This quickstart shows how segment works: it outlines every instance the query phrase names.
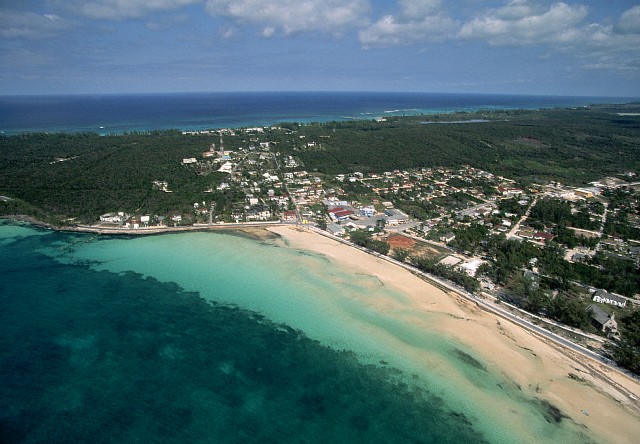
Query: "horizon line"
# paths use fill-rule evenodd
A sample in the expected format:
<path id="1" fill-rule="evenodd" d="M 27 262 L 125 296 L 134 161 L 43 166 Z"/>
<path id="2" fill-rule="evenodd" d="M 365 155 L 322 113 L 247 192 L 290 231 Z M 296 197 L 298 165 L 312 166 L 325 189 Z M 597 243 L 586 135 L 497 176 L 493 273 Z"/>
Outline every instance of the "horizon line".
<path id="1" fill-rule="evenodd" d="M 133 96 L 174 95 L 229 94 L 334 94 L 420 94 L 431 95 L 486 96 L 523 97 L 576 98 L 602 98 L 613 99 L 640 100 L 640 96 L 603 95 L 561 94 L 537 94 L 517 93 L 455 92 L 421 91 L 389 91 L 367 90 L 225 90 L 217 91 L 180 91 L 158 92 L 88 92 L 44 93 L 8 94 L 0 93 L 0 97 L 45 97 L 80 96 L 90 97 L 111 96 Z"/>

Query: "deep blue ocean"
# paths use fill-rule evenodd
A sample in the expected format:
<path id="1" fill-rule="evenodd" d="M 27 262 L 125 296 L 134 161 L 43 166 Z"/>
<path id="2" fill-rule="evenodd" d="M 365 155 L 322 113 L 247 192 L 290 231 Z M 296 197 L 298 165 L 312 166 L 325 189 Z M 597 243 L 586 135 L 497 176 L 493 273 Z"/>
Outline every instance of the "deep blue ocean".
<path id="1" fill-rule="evenodd" d="M 296 121 L 302 123 L 352 119 L 367 119 L 387 115 L 427 114 L 463 111 L 506 109 L 536 109 L 560 107 L 576 107 L 599 103 L 626 103 L 634 99 L 615 97 L 581 97 L 416 93 L 356 92 L 231 92 L 225 93 L 150 94 L 38 96 L 0 96 L 0 133 L 9 134 L 24 132 L 82 132 L 117 133 L 169 129 L 194 130 L 249 126 L 268 125 L 286 121 Z"/>

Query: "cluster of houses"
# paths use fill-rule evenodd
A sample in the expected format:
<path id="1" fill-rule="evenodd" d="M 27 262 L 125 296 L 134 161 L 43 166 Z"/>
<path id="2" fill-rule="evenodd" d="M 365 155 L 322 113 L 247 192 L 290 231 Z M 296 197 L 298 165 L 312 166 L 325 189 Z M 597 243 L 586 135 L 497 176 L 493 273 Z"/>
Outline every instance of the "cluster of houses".
<path id="1" fill-rule="evenodd" d="M 436 239 L 447 245 L 455 238 L 454 227 L 476 223 L 487 225 L 491 233 L 507 233 L 523 240 L 544 243 L 554 239 L 552 234 L 525 225 L 515 229 L 516 215 L 498 211 L 499 199 L 515 199 L 523 207 L 530 205 L 531 199 L 540 189 L 524 190 L 508 179 L 468 166 L 459 169 L 427 168 L 370 173 L 355 172 L 328 177 L 302 170 L 299 159 L 272 151 L 273 142 L 261 140 L 267 128 L 245 128 L 241 134 L 248 140 L 246 148 L 225 149 L 222 135 L 235 134 L 225 129 L 206 133 L 220 136 L 218 143 L 212 143 L 200 156 L 181 159 L 185 168 L 194 168 L 197 174 L 224 173 L 227 177 L 215 187 L 217 191 L 242 190 L 245 199 L 234 203 L 227 220 L 242 222 L 278 220 L 290 223 L 305 222 L 325 217 L 328 232 L 341 236 L 352 230 L 374 231 L 383 227 L 406 226 L 412 219 L 395 205 L 405 208 L 400 202 L 418 205 L 426 201 L 437 209 L 437 216 L 420 222 L 423 233 L 434 229 L 439 235 Z M 607 313 L 602 307 L 608 305 L 623 309 L 627 303 L 626 298 L 599 290 L 594 293 L 589 310 L 593 324 L 598 330 L 614 335 L 618 333 L 615 315 Z M 147 215 L 130 216 L 121 211 L 100 215 L 100 222 L 133 228 L 182 223 L 183 214 L 173 213 L 165 216 Z M 558 196 L 573 202 L 591 198 L 599 192 L 597 187 L 576 189 L 553 183 L 543 188 L 545 195 Z M 640 262 L 640 244 L 634 244 L 615 239 L 602 239 L 600 244 L 603 251 L 630 256 Z M 483 261 L 476 259 L 461 259 L 455 256 L 446 256 L 442 263 L 458 267 L 473 277 Z M 213 207 L 203 202 L 194 204 L 194 212 L 201 218 L 211 217 Z M 355 201 L 346 200 L 347 188 L 367 191 Z M 158 180 L 152 184 L 154 190 L 171 193 L 168 181 Z M 304 141 L 304 149 L 317 149 L 321 144 Z"/>
<path id="2" fill-rule="evenodd" d="M 400 210 L 393 208 L 392 204 L 388 202 L 382 204 L 384 209 L 378 212 L 374 205 L 365 205 L 352 204 L 346 201 L 337 200 L 336 198 L 330 198 L 322 201 L 330 221 L 334 225 L 342 225 L 350 230 L 361 229 L 372 231 L 377 227 L 382 225 L 387 226 L 395 226 L 407 223 L 410 219 L 408 215 Z"/>
<path id="3" fill-rule="evenodd" d="M 141 227 L 146 227 L 154 225 L 163 225 L 165 220 L 165 216 L 151 215 L 132 216 L 122 212 L 109 212 L 111 213 L 106 213 L 100 216 L 100 222 L 104 224 L 112 224 L 134 229 L 137 229 Z M 180 215 L 177 214 L 173 214 L 172 219 Z"/>

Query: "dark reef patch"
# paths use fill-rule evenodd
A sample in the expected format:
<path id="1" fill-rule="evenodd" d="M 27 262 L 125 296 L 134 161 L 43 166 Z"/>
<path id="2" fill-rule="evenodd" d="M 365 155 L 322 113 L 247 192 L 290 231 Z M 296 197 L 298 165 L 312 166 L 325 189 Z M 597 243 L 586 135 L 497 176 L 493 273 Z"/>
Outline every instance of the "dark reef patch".
<path id="1" fill-rule="evenodd" d="M 569 419 L 569 416 L 566 415 L 557 407 L 545 400 L 537 399 L 535 402 L 539 407 L 542 414 L 547 422 L 552 423 L 560 423 L 564 419 Z"/>
<path id="2" fill-rule="evenodd" d="M 480 362 L 467 353 L 461 350 L 456 348 L 454 352 L 457 358 L 462 362 L 478 370 L 482 371 L 487 372 L 486 367 Z"/>

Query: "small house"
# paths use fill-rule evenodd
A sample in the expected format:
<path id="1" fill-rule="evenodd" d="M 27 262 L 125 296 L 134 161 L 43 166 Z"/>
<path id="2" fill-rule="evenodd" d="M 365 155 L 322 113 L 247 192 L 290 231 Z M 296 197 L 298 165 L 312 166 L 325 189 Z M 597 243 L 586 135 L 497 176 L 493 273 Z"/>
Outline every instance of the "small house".
<path id="1" fill-rule="evenodd" d="M 600 331 L 605 333 L 618 334 L 617 326 L 617 322 L 615 320 L 615 314 L 609 315 L 597 305 L 593 304 L 588 307 L 588 309 L 591 319 L 592 325 Z"/>
<path id="2" fill-rule="evenodd" d="M 626 306 L 627 300 L 622 297 L 608 292 L 602 289 L 598 289 L 600 290 L 595 291 L 593 295 L 593 301 L 599 303 L 603 303 L 617 306 L 623 308 Z"/>
<path id="3" fill-rule="evenodd" d="M 337 224 L 331 223 L 327 225 L 327 231 L 332 234 L 336 236 L 343 236 L 345 233 L 345 229 L 341 226 Z"/>
<path id="4" fill-rule="evenodd" d="M 372 206 L 368 206 L 360 209 L 360 212 L 362 216 L 367 217 L 373 217 L 375 214 L 375 208 Z"/>
<path id="5" fill-rule="evenodd" d="M 553 240 L 554 236 L 551 233 L 541 232 L 540 231 L 535 233 L 534 238 L 536 240 L 542 242 L 547 242 Z"/>
<path id="6" fill-rule="evenodd" d="M 122 217 L 118 214 L 114 213 L 107 213 L 100 216 L 100 220 L 101 222 L 112 223 L 119 223 L 122 221 Z"/>
<path id="7" fill-rule="evenodd" d="M 455 235 L 453 232 L 449 232 L 444 235 L 440 237 L 440 241 L 443 242 L 448 243 L 452 241 L 455 237 Z"/>
<path id="8" fill-rule="evenodd" d="M 297 217 L 296 211 L 292 210 L 293 211 L 285 211 L 282 216 L 282 220 L 285 221 L 294 221 L 298 218 Z"/>

